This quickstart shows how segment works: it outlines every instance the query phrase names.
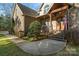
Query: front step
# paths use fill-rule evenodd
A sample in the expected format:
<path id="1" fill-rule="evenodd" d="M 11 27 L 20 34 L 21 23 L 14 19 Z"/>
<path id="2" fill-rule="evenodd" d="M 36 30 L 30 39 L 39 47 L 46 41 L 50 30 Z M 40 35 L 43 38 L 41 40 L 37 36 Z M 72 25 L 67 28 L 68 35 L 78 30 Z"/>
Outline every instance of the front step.
<path id="1" fill-rule="evenodd" d="M 64 36 L 63 34 L 58 35 L 60 34 L 56 35 L 48 35 L 48 38 L 51 39 L 61 41 L 65 41 Z"/>

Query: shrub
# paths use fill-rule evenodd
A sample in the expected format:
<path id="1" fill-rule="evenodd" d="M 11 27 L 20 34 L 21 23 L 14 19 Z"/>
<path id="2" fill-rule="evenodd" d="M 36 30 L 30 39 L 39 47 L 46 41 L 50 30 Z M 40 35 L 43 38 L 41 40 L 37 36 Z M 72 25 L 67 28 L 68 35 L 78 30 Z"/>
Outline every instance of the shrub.
<path id="1" fill-rule="evenodd" d="M 38 40 L 49 38 L 45 35 L 39 35 L 38 38 Z"/>
<path id="2" fill-rule="evenodd" d="M 26 34 L 30 37 L 36 37 L 40 34 L 41 26 L 40 22 L 39 21 L 35 21 L 31 23 L 28 29 L 28 34 Z"/>

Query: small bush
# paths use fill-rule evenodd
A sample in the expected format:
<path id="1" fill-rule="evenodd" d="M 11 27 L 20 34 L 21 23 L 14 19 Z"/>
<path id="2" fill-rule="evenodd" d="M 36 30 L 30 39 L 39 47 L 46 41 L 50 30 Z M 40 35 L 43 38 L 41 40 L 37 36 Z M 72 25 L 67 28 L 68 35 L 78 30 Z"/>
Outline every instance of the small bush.
<path id="1" fill-rule="evenodd" d="M 26 36 L 21 38 L 25 39 L 23 40 L 28 40 L 29 38 L 30 37 Z"/>
<path id="2" fill-rule="evenodd" d="M 41 26 L 40 22 L 39 21 L 35 21 L 31 23 L 28 29 L 28 31 L 27 35 L 30 37 L 36 37 L 40 34 Z"/>
<path id="3" fill-rule="evenodd" d="M 39 37 L 38 35 L 38 40 L 45 39 L 48 37 L 45 35 L 40 35 Z"/>

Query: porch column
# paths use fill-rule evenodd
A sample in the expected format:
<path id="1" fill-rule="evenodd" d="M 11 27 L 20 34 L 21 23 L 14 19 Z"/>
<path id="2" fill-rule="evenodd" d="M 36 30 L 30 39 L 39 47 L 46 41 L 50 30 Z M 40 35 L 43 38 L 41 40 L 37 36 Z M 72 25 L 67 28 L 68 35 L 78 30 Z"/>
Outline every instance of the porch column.
<path id="1" fill-rule="evenodd" d="M 52 23 L 52 15 L 50 13 L 49 15 L 50 21 L 49 19 L 50 24 L 50 28 L 49 32 L 52 32 L 53 30 L 52 26 L 53 28 Z"/>

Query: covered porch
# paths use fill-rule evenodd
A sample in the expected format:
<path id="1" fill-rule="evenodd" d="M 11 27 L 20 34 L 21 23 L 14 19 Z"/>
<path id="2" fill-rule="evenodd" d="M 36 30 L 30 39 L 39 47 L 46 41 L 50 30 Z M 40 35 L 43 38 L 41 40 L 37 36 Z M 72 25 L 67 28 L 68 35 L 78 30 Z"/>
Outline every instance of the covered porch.
<path id="1" fill-rule="evenodd" d="M 68 26 L 67 18 L 67 12 L 68 6 L 63 6 L 63 7 L 56 9 L 47 14 L 37 17 L 37 18 L 41 23 L 42 25 L 41 30 L 41 34 L 49 36 L 55 36 L 59 35 L 63 33 L 64 35 L 64 33 L 68 28 L 67 24 Z"/>

